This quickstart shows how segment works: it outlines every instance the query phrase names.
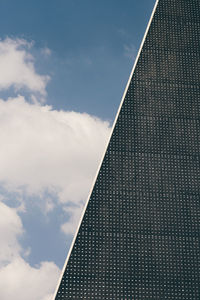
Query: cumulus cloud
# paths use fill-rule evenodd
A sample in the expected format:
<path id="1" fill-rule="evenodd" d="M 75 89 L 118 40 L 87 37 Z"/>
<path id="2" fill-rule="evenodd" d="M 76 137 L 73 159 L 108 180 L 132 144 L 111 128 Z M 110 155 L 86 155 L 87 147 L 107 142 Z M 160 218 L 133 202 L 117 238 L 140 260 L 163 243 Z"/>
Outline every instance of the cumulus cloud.
<path id="1" fill-rule="evenodd" d="M 22 300 L 51 300 L 60 272 L 59 268 L 52 262 L 42 262 L 37 266 L 31 266 L 24 258 L 31 249 L 22 249 L 18 239 L 23 235 L 24 230 L 19 213 L 27 213 L 25 207 L 27 202 L 32 195 L 36 195 L 40 206 L 43 201 L 46 213 L 53 210 L 56 205 L 61 205 L 68 221 L 61 225 L 61 230 L 66 234 L 74 233 L 85 201 L 110 131 L 109 123 L 87 114 L 54 110 L 48 105 L 33 104 L 26 102 L 24 97 L 20 96 L 5 101 L 0 98 L 0 137 L 1 141 L 0 156 L 0 185 L 9 192 L 18 194 L 19 205 L 16 209 L 9 207 L 0 201 L 0 231 L 1 237 L 0 260 L 0 299 L 5 300 L 11 299 Z M 26 201 L 21 199 L 26 193 Z M 1 201 L 6 200 L 1 197 Z M 56 203 L 54 198 L 58 199 Z"/>
<path id="2" fill-rule="evenodd" d="M 18 300 L 51 300 L 55 287 L 55 285 L 58 279 L 60 271 L 56 265 L 52 262 L 43 262 L 37 267 L 32 267 L 20 257 L 13 259 L 12 262 L 0 269 L 0 296 L 1 300 L 15 299 Z"/>
<path id="3" fill-rule="evenodd" d="M 54 262 L 41 262 L 36 266 L 32 266 L 27 262 L 31 249 L 24 249 L 19 242 L 25 231 L 20 214 L 28 214 L 27 205 L 31 198 L 47 215 L 59 206 L 66 216 L 66 222 L 61 225 L 61 231 L 68 235 L 75 231 L 80 214 L 86 200 L 90 187 L 109 135 L 110 131 L 109 123 L 87 114 L 70 111 L 58 111 L 47 105 L 40 104 L 46 95 L 46 87 L 49 77 L 38 74 L 35 68 L 34 59 L 30 52 L 32 45 L 23 39 L 10 39 L 0 40 L 0 91 L 11 88 L 18 92 L 23 93 L 24 89 L 29 92 L 32 103 L 27 102 L 25 97 L 19 95 L 14 98 L 0 99 L 0 138 L 1 142 L 0 153 L 0 187 L 4 193 L 15 197 L 14 201 L 18 203 L 18 208 L 13 208 L 6 205 L 5 195 L 0 195 L 0 233 L 1 237 L 0 258 L 0 299 L 5 300 L 15 299 L 20 300 L 51 300 L 60 271 Z M 43 57 L 51 55 L 50 49 L 46 48 L 41 50 Z"/>
<path id="4" fill-rule="evenodd" d="M 47 82 L 51 78 L 48 76 L 40 75 L 36 72 L 34 64 L 34 59 L 30 52 L 31 43 L 21 39 L 10 39 L 8 38 L 4 40 L 0 40 L 0 90 L 4 90 L 13 87 L 17 91 L 23 88 L 30 90 L 32 92 L 36 92 L 45 97 L 46 92 L 45 90 Z"/>
<path id="5" fill-rule="evenodd" d="M 44 196 L 43 192 L 47 191 L 56 194 L 61 204 L 74 203 L 82 208 L 82 201 L 86 200 L 90 186 L 98 165 L 110 131 L 109 123 L 84 113 L 57 111 L 46 105 L 32 104 L 26 102 L 24 98 L 20 96 L 6 101 L 0 100 L 0 137 L 1 141 L 0 156 L 0 182 L 11 191 L 22 189 L 29 195 L 37 194 Z M 53 210 L 53 205 L 48 197 L 47 210 Z"/>
<path id="6" fill-rule="evenodd" d="M 0 300 L 7 300 L 13 299 L 20 300 L 50 300 L 56 285 L 60 271 L 58 267 L 52 262 L 41 262 L 38 266 L 34 267 L 30 266 L 22 257 L 23 252 L 18 239 L 25 232 L 22 223 L 16 209 L 12 208 L 1 202 L 0 203 L 0 233 L 1 237 L 0 258 Z"/>

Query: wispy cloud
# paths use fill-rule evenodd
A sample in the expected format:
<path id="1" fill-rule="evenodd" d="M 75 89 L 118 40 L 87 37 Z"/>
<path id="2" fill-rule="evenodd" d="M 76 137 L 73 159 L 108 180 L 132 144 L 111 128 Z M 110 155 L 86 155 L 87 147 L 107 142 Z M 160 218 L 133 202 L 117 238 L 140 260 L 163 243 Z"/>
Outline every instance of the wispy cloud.
<path id="1" fill-rule="evenodd" d="M 41 53 L 46 57 L 49 57 L 51 54 L 51 50 L 47 47 L 41 49 Z"/>
<path id="2" fill-rule="evenodd" d="M 129 58 L 133 60 L 134 58 L 135 60 L 136 54 L 136 49 L 134 45 L 132 44 L 128 45 L 124 45 L 124 55 Z"/>
<path id="3" fill-rule="evenodd" d="M 129 39 L 133 36 L 129 34 L 131 33 L 128 33 L 125 29 L 121 28 L 117 30 L 118 33 L 122 38 Z"/>

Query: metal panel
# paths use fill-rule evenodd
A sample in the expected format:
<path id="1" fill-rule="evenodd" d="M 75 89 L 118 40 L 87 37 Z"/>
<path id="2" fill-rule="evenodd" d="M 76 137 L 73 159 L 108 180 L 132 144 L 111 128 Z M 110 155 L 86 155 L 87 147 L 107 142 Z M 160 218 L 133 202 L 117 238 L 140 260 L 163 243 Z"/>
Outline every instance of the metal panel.
<path id="1" fill-rule="evenodd" d="M 67 299 L 108 300 L 151 300 L 200 300 L 199 288 L 200 252 L 199 246 L 200 202 L 200 91 L 200 0 L 160 0 L 154 14 L 148 33 L 143 41 L 141 49 L 117 117 L 110 141 L 92 191 L 57 292 L 56 300 Z"/>

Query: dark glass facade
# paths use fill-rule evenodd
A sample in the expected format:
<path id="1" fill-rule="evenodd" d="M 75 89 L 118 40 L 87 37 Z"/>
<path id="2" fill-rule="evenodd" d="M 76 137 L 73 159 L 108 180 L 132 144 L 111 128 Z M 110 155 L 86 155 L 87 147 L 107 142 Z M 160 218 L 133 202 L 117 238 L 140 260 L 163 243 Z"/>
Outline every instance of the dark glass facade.
<path id="1" fill-rule="evenodd" d="M 70 299 L 105 300 L 200 300 L 200 246 L 199 242 L 200 224 L 200 34 L 200 0 L 160 0 L 155 12 L 124 100 L 108 147 L 82 221 L 66 268 L 57 293 L 56 300 Z"/>

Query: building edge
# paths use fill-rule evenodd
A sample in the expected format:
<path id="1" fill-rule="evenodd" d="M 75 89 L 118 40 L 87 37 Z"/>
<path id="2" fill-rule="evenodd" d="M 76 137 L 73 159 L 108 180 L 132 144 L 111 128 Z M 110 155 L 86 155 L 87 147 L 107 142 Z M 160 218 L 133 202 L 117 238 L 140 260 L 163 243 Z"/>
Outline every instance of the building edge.
<path id="1" fill-rule="evenodd" d="M 144 44 L 147 35 L 154 16 L 159 0 L 156 0 L 154 7 L 151 14 L 144 36 L 140 45 L 140 47 L 133 65 L 132 69 L 121 100 L 115 119 L 113 123 L 111 131 L 103 153 L 92 184 L 90 189 L 89 194 L 81 215 L 80 220 L 78 224 L 77 229 L 75 233 L 69 250 L 60 276 L 53 296 L 52 300 L 55 300 L 57 294 L 67 265 L 78 234 L 84 215 L 86 210 L 93 190 L 104 158 L 109 144 L 116 124 L 122 106 L 127 92 L 133 75 Z"/>

